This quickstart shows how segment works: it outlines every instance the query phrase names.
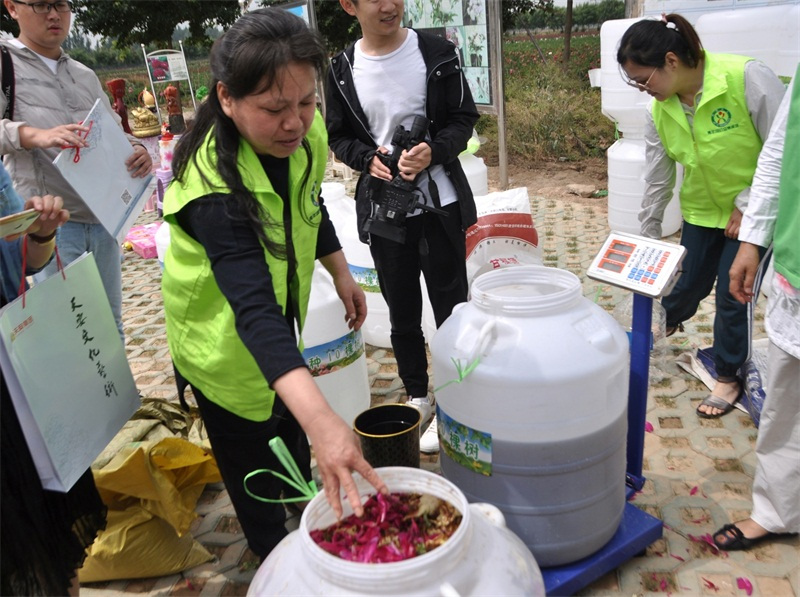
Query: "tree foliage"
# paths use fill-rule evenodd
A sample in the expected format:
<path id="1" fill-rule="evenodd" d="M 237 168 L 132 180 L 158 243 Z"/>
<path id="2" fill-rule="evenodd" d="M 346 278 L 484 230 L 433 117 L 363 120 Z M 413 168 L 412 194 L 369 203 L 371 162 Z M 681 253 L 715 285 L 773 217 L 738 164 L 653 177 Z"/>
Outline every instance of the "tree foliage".
<path id="1" fill-rule="evenodd" d="M 519 18 L 537 11 L 544 14 L 553 12 L 553 0 L 504 0 L 501 2 L 502 8 L 502 23 L 503 31 L 507 31 L 516 27 Z"/>
<path id="2" fill-rule="evenodd" d="M 109 0 L 102 2 L 91 0 L 75 0 L 76 21 L 88 32 L 115 40 L 118 48 L 140 43 L 149 44 L 154 43 L 163 47 L 172 47 L 173 34 L 179 24 L 188 23 L 189 36 L 185 39 L 191 43 L 208 45 L 211 41 L 207 32 L 210 28 L 219 27 L 226 30 L 241 14 L 241 6 L 238 0 L 140 0 L 135 2 L 128 0 Z"/>

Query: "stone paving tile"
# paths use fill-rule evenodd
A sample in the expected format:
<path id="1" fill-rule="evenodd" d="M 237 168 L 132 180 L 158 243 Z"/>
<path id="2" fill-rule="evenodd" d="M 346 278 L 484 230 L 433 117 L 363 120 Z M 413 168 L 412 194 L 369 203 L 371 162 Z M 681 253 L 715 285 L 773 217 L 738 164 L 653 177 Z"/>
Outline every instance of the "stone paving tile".
<path id="1" fill-rule="evenodd" d="M 750 491 L 755 464 L 754 443 L 757 431 L 747 415 L 736 411 L 719 420 L 701 420 L 693 412 L 707 391 L 703 384 L 675 366 L 674 360 L 681 352 L 711 345 L 714 304 L 707 299 L 683 331 L 666 340 L 665 355 L 652 370 L 646 418 L 653 426 L 652 433 L 646 433 L 644 454 L 645 486 L 632 503 L 665 522 L 664 536 L 638 555 L 577 593 L 581 595 L 624 596 L 654 594 L 733 596 L 746 595 L 737 585 L 737 578 L 746 578 L 753 584 L 753 596 L 800 597 L 800 541 L 793 537 L 762 545 L 748 552 L 721 554 L 699 538 L 725 523 L 748 516 L 750 505 Z M 213 561 L 182 573 L 158 578 L 113 581 L 82 586 L 82 593 L 89 596 L 146 595 L 244 595 L 257 567 L 257 560 L 247 547 L 223 484 L 219 483 L 207 486 L 197 507 L 198 518 L 190 531 L 215 557 Z M 127 252 L 123 267 L 123 300 L 126 347 L 136 382 L 143 396 L 177 400 L 163 327 L 163 311 L 160 292 L 160 270 L 156 259 L 146 260 Z M 604 208 L 531 196 L 531 206 L 546 265 L 570 270 L 582 280 L 584 295 L 610 312 L 627 295 L 624 291 L 587 278 L 584 271 L 609 232 Z M 367 362 L 373 404 L 399 401 L 404 397 L 392 351 L 368 346 Z M 422 468 L 438 472 L 438 456 L 422 455 Z M 756 314 L 756 337 L 763 336 L 763 300 Z M 156 222 L 155 214 L 143 214 L 138 223 Z M 297 516 L 287 519 L 287 529 L 297 529 Z M 352 196 L 354 179 L 346 184 Z"/>

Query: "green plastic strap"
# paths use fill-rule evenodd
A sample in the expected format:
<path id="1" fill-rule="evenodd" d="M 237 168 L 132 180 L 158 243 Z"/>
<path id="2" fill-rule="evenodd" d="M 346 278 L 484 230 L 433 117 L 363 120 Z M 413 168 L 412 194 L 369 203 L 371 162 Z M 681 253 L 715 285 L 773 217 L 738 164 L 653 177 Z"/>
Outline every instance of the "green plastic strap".
<path id="1" fill-rule="evenodd" d="M 291 478 L 270 469 L 258 469 L 247 474 L 243 481 L 244 489 L 249 496 L 257 500 L 268 503 L 288 503 L 310 501 L 319 491 L 313 479 L 306 482 L 283 440 L 279 436 L 269 440 L 269 445 L 279 461 L 289 474 Z M 247 486 L 248 479 L 264 473 L 270 473 L 298 491 L 302 495 L 292 498 L 270 499 L 259 496 L 251 492 Z"/>
<path id="2" fill-rule="evenodd" d="M 478 356 L 470 363 L 466 367 L 462 367 L 461 361 L 451 357 L 451 359 L 456 369 L 459 378 L 451 380 L 440 386 L 434 389 L 434 393 L 435 393 L 453 383 L 460 383 L 480 364 L 480 357 Z"/>

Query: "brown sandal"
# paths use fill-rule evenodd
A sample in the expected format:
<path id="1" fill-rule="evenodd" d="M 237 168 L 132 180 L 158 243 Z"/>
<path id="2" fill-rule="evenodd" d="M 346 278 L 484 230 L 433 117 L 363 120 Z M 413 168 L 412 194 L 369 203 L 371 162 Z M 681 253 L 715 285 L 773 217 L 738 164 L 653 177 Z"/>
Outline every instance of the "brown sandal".
<path id="1" fill-rule="evenodd" d="M 670 326 L 666 327 L 666 330 L 665 337 L 669 337 L 675 334 L 677 331 L 684 332 L 684 327 L 682 323 L 680 323 L 675 326 Z"/>

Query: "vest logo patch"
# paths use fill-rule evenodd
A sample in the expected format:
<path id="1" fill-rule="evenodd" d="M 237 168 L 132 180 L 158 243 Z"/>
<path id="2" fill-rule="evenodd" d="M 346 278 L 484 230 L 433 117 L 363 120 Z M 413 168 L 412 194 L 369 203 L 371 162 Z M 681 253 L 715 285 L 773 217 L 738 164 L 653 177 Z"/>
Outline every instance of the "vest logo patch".
<path id="1" fill-rule="evenodd" d="M 312 203 L 315 207 L 319 207 L 320 203 L 318 198 L 319 196 L 319 191 L 317 187 L 317 181 L 314 181 L 311 188 L 310 192 L 309 197 Z"/>
<path id="2" fill-rule="evenodd" d="M 711 117 L 712 122 L 716 127 L 721 128 L 726 126 L 730 123 L 731 119 L 731 114 L 729 110 L 723 107 L 713 110 Z"/>

